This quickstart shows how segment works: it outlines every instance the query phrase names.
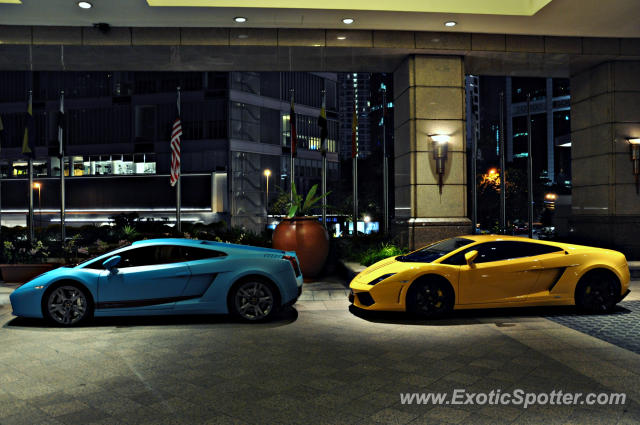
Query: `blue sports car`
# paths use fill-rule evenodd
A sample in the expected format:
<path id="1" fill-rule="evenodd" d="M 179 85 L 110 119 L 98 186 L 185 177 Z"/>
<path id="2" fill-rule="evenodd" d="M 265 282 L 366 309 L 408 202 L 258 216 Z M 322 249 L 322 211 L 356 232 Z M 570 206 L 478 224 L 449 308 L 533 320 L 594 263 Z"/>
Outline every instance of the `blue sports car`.
<path id="1" fill-rule="evenodd" d="M 303 279 L 295 252 L 216 242 L 182 239 L 156 239 L 139 241 L 73 267 L 61 267 L 41 275 L 15 290 L 10 297 L 14 315 L 22 317 L 44 318 L 56 324 L 67 326 L 78 324 L 92 317 L 148 315 L 229 313 L 249 321 L 262 321 L 270 318 L 282 308 L 295 303 L 301 294 Z"/>

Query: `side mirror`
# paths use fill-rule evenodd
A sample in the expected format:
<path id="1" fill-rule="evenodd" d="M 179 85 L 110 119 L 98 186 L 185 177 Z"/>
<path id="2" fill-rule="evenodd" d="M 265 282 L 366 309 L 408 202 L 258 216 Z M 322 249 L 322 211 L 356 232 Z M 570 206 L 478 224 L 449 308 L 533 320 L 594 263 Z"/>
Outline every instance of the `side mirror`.
<path id="1" fill-rule="evenodd" d="M 465 259 L 468 266 L 472 267 L 474 263 L 473 263 L 475 259 L 476 259 L 478 255 L 478 251 L 477 250 L 473 250 L 466 253 L 465 254 Z"/>
<path id="2" fill-rule="evenodd" d="M 112 257 L 111 257 L 106 260 L 102 263 L 103 267 L 113 273 L 116 267 L 120 262 L 121 261 L 121 257 L 117 255 Z"/>

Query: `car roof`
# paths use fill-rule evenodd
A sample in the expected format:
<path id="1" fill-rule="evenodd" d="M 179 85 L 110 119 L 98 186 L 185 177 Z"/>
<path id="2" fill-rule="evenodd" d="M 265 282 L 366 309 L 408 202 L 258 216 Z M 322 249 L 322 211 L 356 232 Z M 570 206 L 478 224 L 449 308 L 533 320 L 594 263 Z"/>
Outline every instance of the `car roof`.
<path id="1" fill-rule="evenodd" d="M 285 254 L 285 251 L 276 249 L 248 245 L 236 244 L 206 240 L 189 239 L 181 238 L 159 238 L 157 239 L 150 239 L 137 241 L 132 243 L 131 246 L 167 245 L 189 246 L 210 249 L 233 250 L 237 252 L 241 251 L 248 252 L 280 254 Z"/>
<path id="2" fill-rule="evenodd" d="M 504 235 L 488 234 L 484 234 L 480 235 L 462 235 L 457 237 L 461 238 L 468 239 L 472 240 L 476 242 L 483 242 L 506 241 L 513 241 L 535 243 L 541 243 L 549 245 L 559 246 L 562 244 L 558 243 L 549 241 L 542 241 L 535 239 L 531 239 L 527 237 L 515 236 Z"/>

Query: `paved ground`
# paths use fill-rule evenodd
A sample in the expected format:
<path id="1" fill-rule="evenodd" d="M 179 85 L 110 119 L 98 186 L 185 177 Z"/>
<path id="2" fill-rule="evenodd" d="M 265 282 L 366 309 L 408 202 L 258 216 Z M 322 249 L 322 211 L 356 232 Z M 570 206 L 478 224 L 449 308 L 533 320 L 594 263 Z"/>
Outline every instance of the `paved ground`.
<path id="1" fill-rule="evenodd" d="M 571 314 L 566 310 L 508 310 L 459 313 L 446 320 L 421 321 L 394 314 L 356 316 L 348 310 L 344 288 L 336 281 L 319 284 L 308 284 L 299 303 L 274 323 L 254 325 L 234 322 L 225 317 L 103 319 L 85 327 L 70 330 L 45 327 L 41 322 L 14 319 L 7 308 L 0 307 L 0 424 L 268 424 L 289 423 L 322 424 L 555 423 L 640 424 L 640 355 L 539 316 Z M 400 392 L 450 392 L 456 388 L 476 393 L 500 389 L 503 393 L 520 387 L 526 391 L 627 392 L 625 406 L 542 406 L 528 407 L 476 405 L 401 405 Z"/>

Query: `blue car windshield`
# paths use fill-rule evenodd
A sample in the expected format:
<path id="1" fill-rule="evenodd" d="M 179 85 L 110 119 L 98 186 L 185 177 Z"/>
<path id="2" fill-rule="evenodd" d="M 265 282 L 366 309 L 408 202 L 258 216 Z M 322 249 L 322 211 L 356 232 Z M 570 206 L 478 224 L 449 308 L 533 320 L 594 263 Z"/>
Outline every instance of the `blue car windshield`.
<path id="1" fill-rule="evenodd" d="M 420 262 L 429 263 L 434 261 L 451 252 L 469 244 L 475 241 L 470 239 L 460 238 L 451 238 L 428 246 L 419 250 L 403 256 L 396 257 L 396 261 L 407 262 Z"/>

